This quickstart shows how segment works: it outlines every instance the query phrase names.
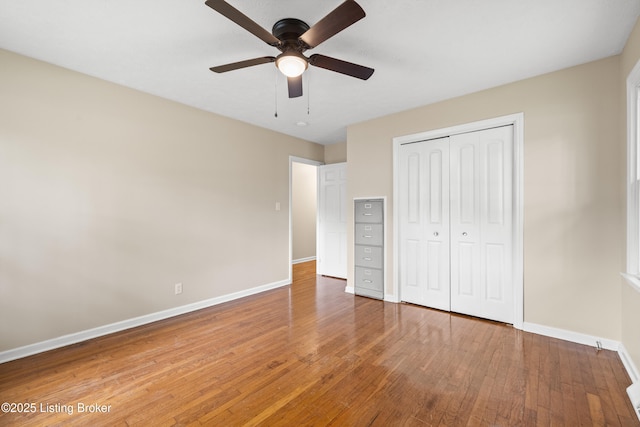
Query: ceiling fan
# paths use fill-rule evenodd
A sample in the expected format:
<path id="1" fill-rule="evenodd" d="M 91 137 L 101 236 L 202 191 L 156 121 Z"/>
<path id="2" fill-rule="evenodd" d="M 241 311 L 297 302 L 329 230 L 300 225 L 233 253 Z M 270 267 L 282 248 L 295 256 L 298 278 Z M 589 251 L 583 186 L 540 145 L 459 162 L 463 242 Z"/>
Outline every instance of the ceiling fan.
<path id="1" fill-rule="evenodd" d="M 347 0 L 311 27 L 303 21 L 293 18 L 281 19 L 274 24 L 270 33 L 248 17 L 223 0 L 207 0 L 205 4 L 270 45 L 282 52 L 277 56 L 268 56 L 251 59 L 210 68 L 212 72 L 221 73 L 266 63 L 274 62 L 279 70 L 287 77 L 289 98 L 302 97 L 302 75 L 307 68 L 308 64 L 361 79 L 366 80 L 373 74 L 374 69 L 338 59 L 318 54 L 314 54 L 309 57 L 304 56 L 304 52 L 315 47 L 366 16 L 364 11 L 354 0 Z"/>

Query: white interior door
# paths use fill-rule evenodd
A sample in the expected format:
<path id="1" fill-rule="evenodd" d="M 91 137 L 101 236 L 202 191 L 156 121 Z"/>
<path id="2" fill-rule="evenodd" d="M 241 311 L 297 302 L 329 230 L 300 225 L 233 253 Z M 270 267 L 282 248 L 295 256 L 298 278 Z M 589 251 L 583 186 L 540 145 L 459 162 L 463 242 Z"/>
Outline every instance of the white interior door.
<path id="1" fill-rule="evenodd" d="M 422 143 L 415 143 L 402 146 L 400 153 L 400 233 L 400 251 L 402 258 L 400 274 L 402 300 L 409 302 L 445 310 L 450 310 L 449 261 L 449 137 Z"/>
<path id="2" fill-rule="evenodd" d="M 318 214 L 317 253 L 316 268 L 317 274 L 347 279 L 347 206 L 346 183 L 347 178 L 346 163 L 318 166 Z"/>
<path id="3" fill-rule="evenodd" d="M 512 271 L 512 172 L 513 126 L 507 126 L 427 141 L 401 145 L 399 153 L 399 264 L 401 300 L 440 309 L 511 323 L 514 317 Z"/>
<path id="4" fill-rule="evenodd" d="M 450 141 L 450 166 L 451 294 L 451 311 L 458 312 L 513 324 L 512 239 L 512 158 L 513 130 L 510 126 L 451 136 Z"/>

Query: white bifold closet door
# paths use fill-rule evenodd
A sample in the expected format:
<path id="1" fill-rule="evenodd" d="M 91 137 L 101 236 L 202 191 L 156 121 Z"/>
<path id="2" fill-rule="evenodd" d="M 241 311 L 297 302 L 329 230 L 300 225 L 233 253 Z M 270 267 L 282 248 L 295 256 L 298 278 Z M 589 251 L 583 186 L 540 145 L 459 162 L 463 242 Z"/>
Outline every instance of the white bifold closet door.
<path id="1" fill-rule="evenodd" d="M 424 142 L 407 144 L 400 146 L 399 203 L 400 235 L 400 268 L 401 300 L 444 310 L 450 310 L 449 187 L 449 137 Z"/>
<path id="2" fill-rule="evenodd" d="M 512 267 L 512 174 L 513 126 L 501 127 L 402 145 L 400 149 L 399 193 L 400 271 L 400 292 L 403 301 L 509 323 L 514 320 Z"/>

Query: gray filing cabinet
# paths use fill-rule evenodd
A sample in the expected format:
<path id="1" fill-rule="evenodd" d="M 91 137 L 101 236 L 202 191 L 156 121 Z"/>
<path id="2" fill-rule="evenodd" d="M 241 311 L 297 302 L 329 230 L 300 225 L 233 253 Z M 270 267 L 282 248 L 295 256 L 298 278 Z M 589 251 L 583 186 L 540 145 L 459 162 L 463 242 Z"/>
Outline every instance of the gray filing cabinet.
<path id="1" fill-rule="evenodd" d="M 354 201 L 355 237 L 355 294 L 374 298 L 383 299 L 384 293 L 384 199 L 359 199 Z"/>

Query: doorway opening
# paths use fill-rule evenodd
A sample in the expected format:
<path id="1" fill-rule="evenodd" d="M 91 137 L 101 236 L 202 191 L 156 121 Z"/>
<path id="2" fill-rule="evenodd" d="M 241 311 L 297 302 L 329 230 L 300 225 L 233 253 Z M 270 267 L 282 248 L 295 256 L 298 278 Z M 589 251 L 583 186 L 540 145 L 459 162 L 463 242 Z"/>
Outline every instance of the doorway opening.
<path id="1" fill-rule="evenodd" d="M 292 281 L 292 265 L 316 260 L 317 220 L 317 207 L 318 167 L 324 163 L 298 157 L 290 156 L 289 167 L 289 280 Z"/>

